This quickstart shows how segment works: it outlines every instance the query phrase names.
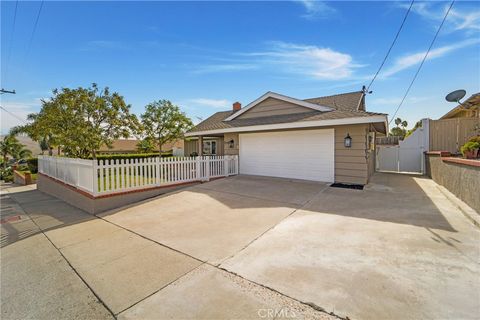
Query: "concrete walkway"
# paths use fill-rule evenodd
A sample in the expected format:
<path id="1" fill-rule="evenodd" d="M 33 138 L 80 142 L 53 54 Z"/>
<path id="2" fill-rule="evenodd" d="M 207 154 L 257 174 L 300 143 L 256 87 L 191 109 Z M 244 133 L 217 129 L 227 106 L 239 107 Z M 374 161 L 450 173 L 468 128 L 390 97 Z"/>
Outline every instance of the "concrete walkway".
<path id="1" fill-rule="evenodd" d="M 458 204 L 441 192 L 432 180 L 419 177 L 377 173 L 364 191 L 332 188 L 326 184 L 303 181 L 249 176 L 238 176 L 202 184 L 94 217 L 29 187 L 11 188 L 2 197 L 2 288 L 2 319 L 22 318 L 97 318 L 148 319 L 303 318 L 334 319 L 329 313 L 353 319 L 455 318 L 474 319 L 480 312 L 480 232 L 460 211 Z M 75 312 L 70 314 L 62 310 L 78 299 Z M 69 278 L 59 284 L 52 280 L 56 273 Z M 43 261 L 48 256 L 52 257 L 47 271 Z M 49 297 L 55 294 L 59 297 L 52 304 Z M 35 290 L 25 289 L 37 282 Z"/>
<path id="2" fill-rule="evenodd" d="M 113 318 L 136 319 L 155 318 L 190 319 L 222 319 L 226 318 L 249 319 L 287 315 L 299 318 L 334 319 L 332 316 L 228 272 L 187 254 L 169 248 L 141 235 L 102 219 L 87 214 L 59 200 L 37 191 L 34 187 L 12 187 L 2 189 L 1 303 L 2 319 L 30 318 L 35 319 L 106 319 Z"/>

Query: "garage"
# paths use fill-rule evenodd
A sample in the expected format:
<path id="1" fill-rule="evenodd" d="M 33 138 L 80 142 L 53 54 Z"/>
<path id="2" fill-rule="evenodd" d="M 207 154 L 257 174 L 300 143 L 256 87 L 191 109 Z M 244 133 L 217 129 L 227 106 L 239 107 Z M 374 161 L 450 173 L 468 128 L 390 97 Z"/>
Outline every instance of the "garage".
<path id="1" fill-rule="evenodd" d="M 239 136 L 240 174 L 268 176 L 329 182 L 334 182 L 334 129 L 317 129 L 315 130 L 304 130 L 273 132 L 250 133 L 240 134 Z"/>

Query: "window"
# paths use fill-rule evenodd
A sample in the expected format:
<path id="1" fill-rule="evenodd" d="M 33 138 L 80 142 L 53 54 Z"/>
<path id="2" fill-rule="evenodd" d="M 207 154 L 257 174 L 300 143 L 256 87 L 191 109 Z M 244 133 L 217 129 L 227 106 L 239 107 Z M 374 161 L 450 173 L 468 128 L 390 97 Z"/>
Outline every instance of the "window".
<path id="1" fill-rule="evenodd" d="M 216 141 L 203 141 L 203 154 L 206 155 L 215 155 L 217 154 L 216 149 Z"/>

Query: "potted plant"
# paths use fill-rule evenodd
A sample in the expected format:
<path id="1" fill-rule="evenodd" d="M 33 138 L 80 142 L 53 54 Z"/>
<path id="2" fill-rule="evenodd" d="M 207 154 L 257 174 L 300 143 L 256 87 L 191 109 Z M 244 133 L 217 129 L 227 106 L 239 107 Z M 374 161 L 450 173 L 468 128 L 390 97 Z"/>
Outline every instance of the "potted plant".
<path id="1" fill-rule="evenodd" d="M 480 142 L 474 141 L 467 141 L 461 148 L 461 150 L 460 150 L 464 157 L 468 159 L 476 159 L 478 156 L 478 152 L 480 148 Z"/>

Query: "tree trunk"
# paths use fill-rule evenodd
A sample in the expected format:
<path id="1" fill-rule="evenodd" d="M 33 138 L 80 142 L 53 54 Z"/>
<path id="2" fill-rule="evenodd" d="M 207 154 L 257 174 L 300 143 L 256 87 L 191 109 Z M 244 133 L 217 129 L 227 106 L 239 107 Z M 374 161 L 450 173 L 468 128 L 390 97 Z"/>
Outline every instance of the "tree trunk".
<path id="1" fill-rule="evenodd" d="M 49 156 L 53 156 L 53 148 L 49 147 L 48 151 L 49 155 Z"/>
<path id="2" fill-rule="evenodd" d="M 162 143 L 160 142 L 158 143 L 159 147 L 159 155 L 161 159 L 162 153 Z"/>
<path id="3" fill-rule="evenodd" d="M 96 159 L 96 151 L 94 150 L 93 149 L 92 154 L 93 159 Z"/>

